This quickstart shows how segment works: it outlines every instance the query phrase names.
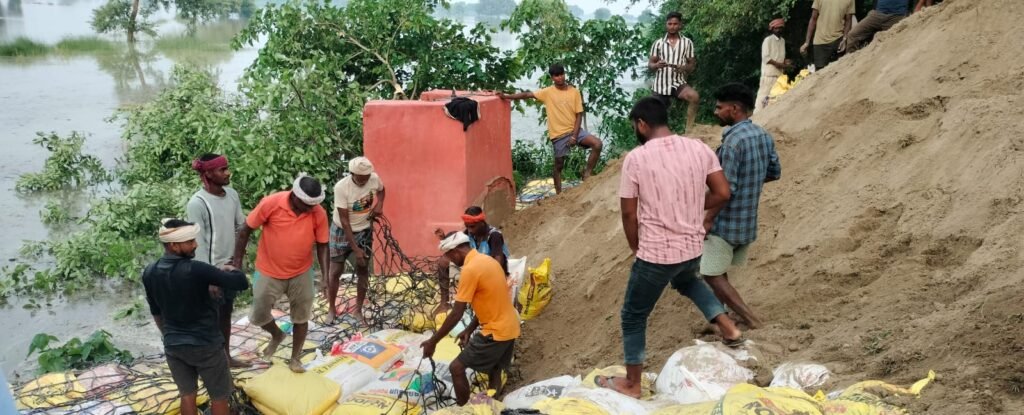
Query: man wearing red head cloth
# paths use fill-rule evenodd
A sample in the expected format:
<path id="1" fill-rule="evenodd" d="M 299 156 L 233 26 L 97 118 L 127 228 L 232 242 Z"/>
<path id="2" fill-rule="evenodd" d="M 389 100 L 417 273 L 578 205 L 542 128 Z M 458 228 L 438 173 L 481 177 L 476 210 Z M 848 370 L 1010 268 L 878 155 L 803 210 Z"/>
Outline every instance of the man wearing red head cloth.
<path id="1" fill-rule="evenodd" d="M 188 220 L 199 225 L 201 231 L 196 238 L 197 247 L 194 260 L 219 267 L 232 262 L 236 233 L 245 222 L 239 196 L 235 190 L 229 187 L 231 174 L 226 156 L 208 153 L 201 156 L 191 165 L 198 173 L 203 186 L 192 196 L 187 205 Z M 230 348 L 231 320 L 236 291 L 215 286 L 210 286 L 210 294 L 218 304 L 218 323 L 225 340 L 224 347 L 228 354 L 230 367 L 249 367 L 249 363 L 230 358 Z"/>
<path id="2" fill-rule="evenodd" d="M 507 277 L 508 273 L 508 259 L 510 255 L 510 251 L 501 231 L 486 222 L 486 216 L 481 207 L 471 206 L 465 210 L 462 219 L 465 226 L 464 233 L 470 237 L 470 247 L 482 254 L 492 257 L 501 265 Z M 448 311 L 451 307 L 450 302 L 450 281 L 452 276 L 450 260 L 443 256 L 438 260 L 438 276 L 441 298 L 441 304 L 435 312 L 440 313 Z M 446 236 L 445 232 L 440 229 L 436 229 L 435 234 L 438 238 L 443 240 Z"/>
<path id="3" fill-rule="evenodd" d="M 792 60 L 786 59 L 785 42 L 783 35 L 785 28 L 785 20 L 778 18 L 771 21 L 768 26 L 770 34 L 762 41 L 761 56 L 761 74 L 760 83 L 755 102 L 755 112 L 765 107 L 771 89 L 779 77 L 792 67 Z"/>

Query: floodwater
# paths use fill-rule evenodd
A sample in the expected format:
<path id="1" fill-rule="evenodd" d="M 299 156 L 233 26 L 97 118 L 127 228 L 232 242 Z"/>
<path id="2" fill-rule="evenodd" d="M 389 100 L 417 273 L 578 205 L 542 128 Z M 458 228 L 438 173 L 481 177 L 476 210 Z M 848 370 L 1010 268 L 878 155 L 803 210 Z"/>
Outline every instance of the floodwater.
<path id="1" fill-rule="evenodd" d="M 0 173 L 0 227 L 8 237 L 0 239 L 0 266 L 13 265 L 24 241 L 46 240 L 67 233 L 68 229 L 49 229 L 40 222 L 39 211 L 47 201 L 56 198 L 82 213 L 90 194 L 40 195 L 22 195 L 15 192 L 15 183 L 21 174 L 40 170 L 48 153 L 31 142 L 37 131 L 67 134 L 75 130 L 87 134 L 84 152 L 99 156 L 107 168 L 113 168 L 122 151 L 119 125 L 105 121 L 119 108 L 146 102 L 165 84 L 173 66 L 186 60 L 208 65 L 218 73 L 219 82 L 225 90 L 235 91 L 236 82 L 258 53 L 255 47 L 230 52 L 186 51 L 168 55 L 158 52 L 127 54 L 116 52 L 103 55 L 57 56 L 24 59 L 0 58 Z M 24 365 L 31 338 L 40 331 L 53 334 L 63 342 L 73 337 L 85 338 L 100 327 L 112 333 L 116 344 L 137 353 L 158 352 L 159 341 L 155 328 L 145 320 L 113 320 L 113 312 L 138 298 L 138 291 L 102 290 L 98 293 L 79 293 L 66 299 L 37 299 L 42 307 L 28 307 L 28 299 L 14 298 L 0 308 L 4 340 L 0 345 L 0 369 L 9 374 Z M 0 43 L 23 37 L 52 45 L 67 37 L 94 35 L 89 23 L 93 9 L 103 4 L 104 0 L 0 0 Z M 515 140 L 539 140 L 544 131 L 534 110 L 528 109 L 525 114 L 513 112 L 512 127 Z M 154 16 L 161 34 L 180 32 L 184 28 L 165 11 Z M 515 37 L 507 33 L 497 33 L 494 38 L 495 45 L 507 49 L 517 47 Z M 525 90 L 536 86 L 535 81 L 523 81 L 516 86 Z M 237 31 L 241 22 L 221 22 L 212 25 L 227 25 Z M 17 381 L 17 372 L 9 378 Z"/>

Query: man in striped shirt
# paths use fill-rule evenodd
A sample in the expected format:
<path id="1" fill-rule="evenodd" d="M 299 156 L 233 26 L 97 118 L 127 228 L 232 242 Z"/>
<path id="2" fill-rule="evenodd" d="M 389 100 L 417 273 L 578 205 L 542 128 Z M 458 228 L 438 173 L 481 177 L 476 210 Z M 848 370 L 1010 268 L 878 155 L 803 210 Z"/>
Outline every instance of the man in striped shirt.
<path id="1" fill-rule="evenodd" d="M 670 107 L 674 99 L 684 100 L 688 102 L 686 131 L 690 131 L 694 126 L 700 99 L 697 91 L 685 81 L 685 77 L 694 71 L 696 63 L 693 44 L 691 40 L 680 34 L 682 27 L 682 15 L 678 12 L 670 12 L 666 18 L 666 36 L 656 41 L 651 49 L 648 68 L 656 74 L 652 87 L 653 93 L 666 107 Z"/>
<path id="2" fill-rule="evenodd" d="M 625 378 L 598 377 L 596 384 L 639 399 L 645 351 L 647 319 L 665 288 L 669 284 L 682 295 L 692 300 L 708 321 L 716 324 L 727 346 L 736 347 L 744 343 L 741 332 L 726 314 L 723 306 L 698 274 L 705 231 L 702 225 L 704 210 L 718 208 L 730 199 L 729 184 L 715 155 L 708 146 L 697 140 L 676 135 L 668 128 L 667 108 L 654 97 L 641 99 L 635 106 L 629 116 L 641 146 L 631 151 L 625 158 L 622 165 L 619 191 L 623 227 L 627 241 L 636 258 L 631 270 L 621 311 L 621 325 L 627 374 Z M 705 185 L 711 189 L 705 195 Z"/>

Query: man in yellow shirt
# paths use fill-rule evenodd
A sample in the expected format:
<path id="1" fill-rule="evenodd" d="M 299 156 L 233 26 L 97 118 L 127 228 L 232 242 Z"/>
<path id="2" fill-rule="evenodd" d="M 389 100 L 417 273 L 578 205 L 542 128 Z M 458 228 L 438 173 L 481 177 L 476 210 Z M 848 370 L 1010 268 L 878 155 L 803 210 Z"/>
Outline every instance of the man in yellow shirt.
<path id="1" fill-rule="evenodd" d="M 510 100 L 533 99 L 543 102 L 548 120 L 548 135 L 554 147 L 554 159 L 553 178 L 556 194 L 561 192 L 561 175 L 565 160 L 574 145 L 590 148 L 590 155 L 581 179 L 586 180 L 592 173 L 600 157 L 603 147 L 601 140 L 585 130 L 581 129 L 582 118 L 584 110 L 582 96 L 578 89 L 567 83 L 564 68 L 561 64 L 552 64 L 548 70 L 554 85 L 536 91 L 511 94 L 499 93 L 499 97 Z"/>
<path id="2" fill-rule="evenodd" d="M 823 69 L 829 64 L 838 59 L 839 55 L 846 50 L 846 38 L 852 28 L 852 18 L 855 12 L 855 5 L 854 0 L 814 0 L 812 4 L 812 13 L 808 25 L 805 42 L 800 48 L 800 53 L 806 55 L 812 45 L 813 62 L 817 71 Z"/>
<path id="3" fill-rule="evenodd" d="M 430 339 L 422 343 L 424 357 L 429 358 L 433 356 L 437 343 L 447 335 L 462 318 L 468 303 L 472 306 L 476 316 L 470 324 L 459 336 L 459 343 L 465 348 L 449 366 L 458 405 L 465 405 L 470 395 L 470 387 L 466 372 L 467 367 L 479 372 L 488 374 L 489 388 L 499 392 L 501 385 L 501 372 L 511 363 L 515 340 L 520 334 L 520 323 L 507 289 L 504 270 L 498 262 L 489 256 L 481 254 L 470 247 L 470 238 L 465 233 L 457 232 L 449 235 L 441 242 L 439 248 L 448 260 L 462 268 L 454 306 L 442 325 Z M 474 334 L 479 326 L 480 331 Z"/>

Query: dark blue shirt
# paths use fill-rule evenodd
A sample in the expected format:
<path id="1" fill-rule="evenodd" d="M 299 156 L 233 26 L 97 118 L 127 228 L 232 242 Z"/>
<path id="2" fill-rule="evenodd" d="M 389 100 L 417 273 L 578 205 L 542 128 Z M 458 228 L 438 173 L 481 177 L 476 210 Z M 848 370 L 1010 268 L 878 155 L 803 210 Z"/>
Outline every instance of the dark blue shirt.
<path id="1" fill-rule="evenodd" d="M 718 236 L 734 246 L 748 244 L 754 241 L 757 235 L 757 215 L 760 197 L 764 182 L 769 179 L 774 180 L 781 178 L 781 167 L 772 136 L 768 132 L 748 119 L 740 122 L 726 129 L 723 133 L 723 142 L 716 152 L 725 175 L 730 185 L 731 198 L 715 218 L 710 233 Z"/>
<path id="2" fill-rule="evenodd" d="M 876 0 L 876 12 L 892 15 L 907 15 L 909 8 L 909 4 L 908 0 Z"/>
<path id="3" fill-rule="evenodd" d="M 248 283 L 245 274 L 238 270 L 226 272 L 208 264 L 172 254 L 166 254 L 145 269 L 142 279 L 152 316 L 160 316 L 163 321 L 163 340 L 165 347 L 188 345 L 196 346 L 221 345 L 225 342 L 218 325 L 218 310 L 215 301 L 211 298 L 208 286 L 213 285 L 237 291 L 248 289 Z"/>

